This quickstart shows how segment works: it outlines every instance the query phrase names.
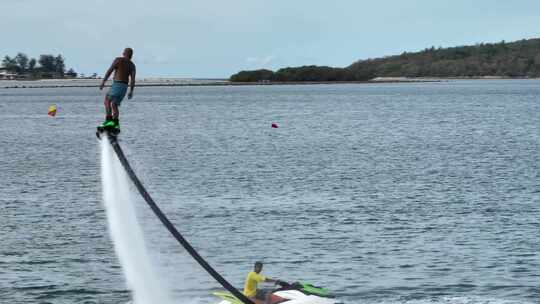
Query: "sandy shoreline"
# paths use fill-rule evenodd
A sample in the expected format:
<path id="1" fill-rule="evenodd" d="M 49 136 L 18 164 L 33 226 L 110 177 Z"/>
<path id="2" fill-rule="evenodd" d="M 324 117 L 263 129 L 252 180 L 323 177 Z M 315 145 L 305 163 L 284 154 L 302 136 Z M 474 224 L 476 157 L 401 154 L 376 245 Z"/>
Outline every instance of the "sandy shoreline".
<path id="1" fill-rule="evenodd" d="M 0 80 L 0 89 L 21 88 L 74 88 L 95 87 L 99 87 L 101 83 L 102 79 L 44 79 L 42 80 Z M 223 79 L 205 79 L 163 78 L 147 78 L 143 79 L 139 79 L 136 84 L 137 87 L 148 86 L 182 86 L 205 85 L 222 85 L 229 82 Z M 110 86 L 111 82 L 109 80 L 105 86 Z"/>
<path id="2" fill-rule="evenodd" d="M 136 87 L 166 87 L 189 86 L 255 86 L 278 85 L 311 85 L 334 84 L 368 84 L 391 83 L 418 83 L 441 82 L 463 80 L 500 80 L 523 79 L 530 79 L 528 78 L 509 78 L 493 76 L 487 77 L 455 78 L 430 78 L 380 77 L 367 81 L 320 81 L 298 82 L 231 82 L 226 79 L 199 79 L 177 78 L 145 78 L 137 80 Z M 101 83 L 101 79 L 48 79 L 44 80 L 0 80 L 0 89 L 42 88 L 85 88 L 98 87 Z M 111 82 L 109 80 L 105 86 L 110 86 Z"/>
<path id="3" fill-rule="evenodd" d="M 329 84 L 356 84 L 379 83 L 394 83 L 401 82 L 405 83 L 416 82 L 440 82 L 440 79 L 420 78 L 398 78 L 376 79 L 369 81 L 355 81 L 335 82 L 327 81 L 319 82 L 315 81 L 311 82 L 231 82 L 225 79 L 196 79 L 162 78 L 148 78 L 139 80 L 135 83 L 137 87 L 163 87 L 186 86 L 229 86 L 262 85 L 306 85 Z M 74 88 L 97 87 L 101 84 L 101 79 L 48 79 L 46 80 L 38 80 L 28 81 L 18 80 L 0 80 L 0 89 L 35 88 Z M 112 82 L 108 81 L 107 86 Z"/>

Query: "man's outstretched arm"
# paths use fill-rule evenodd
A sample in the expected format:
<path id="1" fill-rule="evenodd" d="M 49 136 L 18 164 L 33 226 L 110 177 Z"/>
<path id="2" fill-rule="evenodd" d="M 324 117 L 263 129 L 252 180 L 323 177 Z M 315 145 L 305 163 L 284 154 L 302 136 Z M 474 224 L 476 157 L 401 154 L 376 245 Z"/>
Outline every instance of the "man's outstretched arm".
<path id="1" fill-rule="evenodd" d="M 267 277 L 265 278 L 265 282 L 274 283 L 278 282 L 280 280 L 276 279 L 275 279 Z"/>
<path id="2" fill-rule="evenodd" d="M 130 76 L 130 92 L 128 94 L 128 99 L 130 99 L 132 98 L 135 85 L 136 68 L 134 64 L 133 67 L 133 69 Z"/>

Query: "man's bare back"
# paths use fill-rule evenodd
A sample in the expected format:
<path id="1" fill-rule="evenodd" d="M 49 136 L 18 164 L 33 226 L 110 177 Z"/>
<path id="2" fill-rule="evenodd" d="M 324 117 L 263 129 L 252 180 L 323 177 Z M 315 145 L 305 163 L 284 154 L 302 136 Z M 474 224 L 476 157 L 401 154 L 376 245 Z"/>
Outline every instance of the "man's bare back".
<path id="1" fill-rule="evenodd" d="M 117 57 L 114 61 L 112 65 L 115 71 L 114 77 L 113 79 L 117 81 L 120 81 L 128 83 L 129 78 L 134 76 L 135 69 L 135 65 L 134 64 L 130 59 L 123 57 Z"/>
<path id="2" fill-rule="evenodd" d="M 104 87 L 106 82 L 114 70 L 114 74 L 113 81 L 123 82 L 130 85 L 130 91 L 128 94 L 128 99 L 131 99 L 132 97 L 135 84 L 136 66 L 131 60 L 134 51 L 130 48 L 126 48 L 123 53 L 123 57 L 117 57 L 113 62 L 110 67 L 107 71 L 100 86 L 100 90 Z"/>

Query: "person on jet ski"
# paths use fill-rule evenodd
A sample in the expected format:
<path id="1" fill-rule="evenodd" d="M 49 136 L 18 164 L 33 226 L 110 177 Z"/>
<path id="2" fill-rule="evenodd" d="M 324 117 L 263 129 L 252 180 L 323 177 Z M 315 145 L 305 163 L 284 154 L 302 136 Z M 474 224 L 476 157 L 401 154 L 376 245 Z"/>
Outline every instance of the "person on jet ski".
<path id="1" fill-rule="evenodd" d="M 265 282 L 277 283 L 279 280 L 267 277 L 260 274 L 263 267 L 263 262 L 257 261 L 254 265 L 254 270 L 248 273 L 245 281 L 244 290 L 244 295 L 256 303 L 261 303 L 262 300 L 266 304 L 271 303 L 270 299 L 271 291 L 272 290 L 258 289 L 258 283 Z"/>

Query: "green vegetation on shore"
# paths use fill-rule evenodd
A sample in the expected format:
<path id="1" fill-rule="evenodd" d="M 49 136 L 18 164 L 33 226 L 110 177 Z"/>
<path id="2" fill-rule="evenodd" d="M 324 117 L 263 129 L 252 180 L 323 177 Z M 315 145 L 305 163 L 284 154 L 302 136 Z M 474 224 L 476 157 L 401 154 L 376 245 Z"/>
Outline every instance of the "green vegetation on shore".
<path id="1" fill-rule="evenodd" d="M 431 47 L 419 52 L 405 52 L 400 55 L 358 61 L 345 68 L 336 68 L 324 66 L 313 66 L 291 67 L 281 69 L 275 72 L 267 70 L 242 71 L 231 76 L 230 80 L 234 82 L 256 82 L 265 81 L 288 82 L 317 81 L 365 81 L 378 77 L 438 77 L 442 78 L 459 77 L 483 77 L 488 76 L 511 77 L 540 77 L 540 39 L 530 39 L 507 43 L 503 41 L 499 43 L 490 43 L 447 48 L 440 48 Z"/>
<path id="2" fill-rule="evenodd" d="M 67 77 L 73 78 L 77 76 L 77 73 L 72 69 L 66 72 L 65 62 L 64 57 L 60 54 L 56 56 L 48 54 L 44 54 L 40 55 L 38 61 L 34 58 L 29 58 L 25 53 L 19 53 L 13 57 L 5 55 L 1 63 L 1 67 L 10 74 L 4 74 L 5 78 L 33 79 L 50 78 L 55 78 L 59 79 Z"/>

